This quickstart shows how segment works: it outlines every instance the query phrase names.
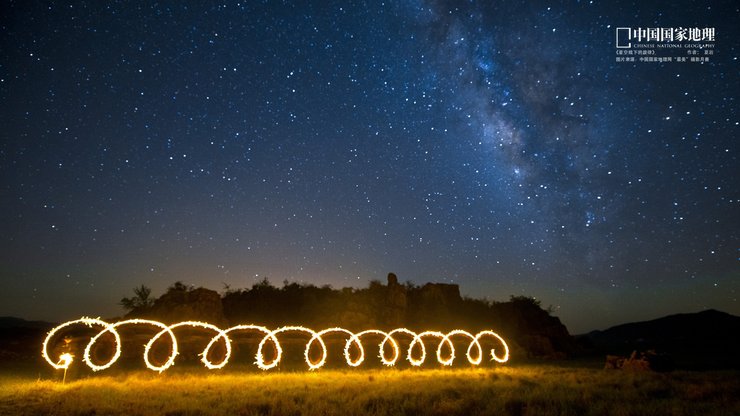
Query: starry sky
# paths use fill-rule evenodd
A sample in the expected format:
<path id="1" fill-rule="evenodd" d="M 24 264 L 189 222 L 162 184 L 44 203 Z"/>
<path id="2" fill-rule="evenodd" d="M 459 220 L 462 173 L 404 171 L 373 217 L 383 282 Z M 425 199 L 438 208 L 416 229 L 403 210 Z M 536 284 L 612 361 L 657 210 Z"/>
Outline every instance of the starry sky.
<path id="1" fill-rule="evenodd" d="M 259 279 L 361 287 L 394 271 L 401 281 L 458 283 L 463 295 L 502 301 L 513 295 L 533 296 L 552 307 L 573 334 L 621 323 L 713 308 L 740 315 L 740 197 L 738 181 L 740 11 L 736 2 L 496 1 L 407 1 L 395 2 L 230 2 L 204 5 L 194 2 L 4 2 L 0 16 L 0 268 L 0 314 L 57 321 L 86 315 L 115 316 L 123 312 L 116 302 L 143 283 L 159 294 L 175 281 L 213 289 L 249 287 Z M 715 27 L 717 48 L 707 63 L 615 62 L 615 27 Z"/>

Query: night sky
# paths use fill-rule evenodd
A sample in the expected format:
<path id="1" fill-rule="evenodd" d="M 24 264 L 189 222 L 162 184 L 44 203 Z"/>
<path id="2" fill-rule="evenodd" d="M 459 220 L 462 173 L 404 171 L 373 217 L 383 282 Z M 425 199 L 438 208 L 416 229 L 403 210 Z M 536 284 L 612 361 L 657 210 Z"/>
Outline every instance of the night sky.
<path id="1" fill-rule="evenodd" d="M 158 295 L 176 281 L 217 290 L 248 287 L 265 276 L 279 286 L 284 281 L 361 287 L 394 271 L 401 281 L 458 283 L 464 295 L 503 301 L 514 295 L 533 296 L 552 307 L 573 334 L 620 323 L 712 308 L 740 315 L 740 194 L 738 185 L 740 12 L 736 2 L 660 2 L 437 2 L 252 2 L 202 6 L 185 2 L 16 2 L 0 5 L 0 280 L 0 314 L 56 321 L 86 316 L 122 315 L 118 301 L 144 283 Z M 615 62 L 615 27 L 715 27 L 717 48 L 709 63 Z"/>

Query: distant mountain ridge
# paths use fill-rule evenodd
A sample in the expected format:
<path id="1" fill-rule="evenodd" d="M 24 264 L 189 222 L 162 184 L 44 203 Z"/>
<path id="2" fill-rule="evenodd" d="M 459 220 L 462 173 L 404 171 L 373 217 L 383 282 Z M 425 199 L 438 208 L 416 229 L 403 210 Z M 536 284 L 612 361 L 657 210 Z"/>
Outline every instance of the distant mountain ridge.
<path id="1" fill-rule="evenodd" d="M 53 327 L 58 324 L 44 321 L 31 321 L 20 318 L 14 317 L 4 316 L 6 317 L 0 317 L 0 329 L 30 328 L 33 329 L 48 329 Z"/>
<path id="2" fill-rule="evenodd" d="M 643 351 L 652 350 L 672 356 L 679 368 L 695 369 L 712 368 L 740 368 L 740 358 L 737 353 L 740 346 L 740 317 L 711 309 L 695 313 L 676 314 L 652 320 L 618 325 L 602 331 L 593 331 L 578 338 L 600 353 L 627 355 L 634 351 Z"/>
<path id="3" fill-rule="evenodd" d="M 30 321 L 15 317 L 0 317 L 0 362 L 9 362 L 28 361 L 38 358 L 38 350 L 47 332 L 53 328 L 57 324 L 41 321 Z"/>

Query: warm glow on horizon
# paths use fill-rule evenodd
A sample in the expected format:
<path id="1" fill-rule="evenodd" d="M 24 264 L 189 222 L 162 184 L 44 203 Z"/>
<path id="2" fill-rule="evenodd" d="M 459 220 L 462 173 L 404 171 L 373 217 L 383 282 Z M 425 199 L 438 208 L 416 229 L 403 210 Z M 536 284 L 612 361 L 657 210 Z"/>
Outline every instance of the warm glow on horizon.
<path id="1" fill-rule="evenodd" d="M 179 352 L 177 339 L 173 330 L 182 327 L 200 328 L 216 332 L 200 355 L 202 363 L 209 369 L 222 369 L 228 362 L 232 353 L 232 341 L 227 334 L 238 331 L 252 331 L 264 334 L 259 344 L 255 357 L 255 363 L 262 371 L 276 367 L 282 359 L 283 350 L 277 336 L 287 332 L 304 333 L 311 337 L 305 346 L 304 358 L 309 370 L 320 369 L 326 362 L 329 352 L 322 336 L 333 333 L 344 334 L 347 339 L 342 353 L 348 366 L 355 367 L 361 365 L 366 357 L 361 338 L 368 335 L 382 336 L 383 340 L 379 345 L 379 358 L 385 366 L 394 366 L 402 354 L 396 336 L 404 335 L 412 339 L 406 352 L 406 358 L 412 366 L 420 367 L 425 361 L 427 353 L 424 338 L 439 338 L 436 353 L 437 363 L 446 366 L 452 365 L 455 358 L 455 350 L 451 337 L 466 338 L 470 342 L 466 352 L 466 357 L 469 363 L 476 366 L 482 364 L 483 350 L 480 343 L 482 337 L 492 337 L 503 346 L 503 354 L 496 355 L 494 348 L 490 350 L 491 360 L 501 363 L 508 361 L 509 351 L 507 343 L 496 332 L 485 330 L 474 334 L 458 329 L 445 333 L 437 331 L 426 331 L 418 333 L 405 328 L 398 328 L 387 332 L 375 329 L 370 329 L 355 333 L 346 329 L 337 327 L 317 331 L 301 326 L 286 326 L 273 330 L 257 325 L 237 325 L 223 330 L 216 326 L 205 322 L 193 321 L 185 321 L 169 325 L 157 321 L 144 319 L 132 319 L 111 323 L 106 322 L 98 318 L 83 318 L 63 323 L 51 330 L 43 342 L 42 356 L 54 369 L 67 370 L 74 360 L 74 356 L 68 352 L 62 353 L 56 361 L 50 356 L 49 349 L 50 343 L 61 330 L 74 325 L 101 326 L 102 330 L 93 336 L 84 349 L 83 362 L 94 371 L 100 371 L 111 367 L 121 356 L 121 337 L 117 329 L 126 325 L 144 325 L 153 326 L 160 329 L 145 345 L 143 356 L 146 367 L 161 373 L 173 365 Z M 104 334 L 111 334 L 115 341 L 115 352 L 107 362 L 100 364 L 94 363 L 90 356 L 93 347 Z M 156 365 L 150 360 L 150 352 L 154 344 L 164 335 L 168 336 L 171 343 L 170 354 L 164 364 Z M 225 351 L 222 360 L 214 363 L 208 357 L 211 348 L 220 341 L 224 342 Z M 266 343 L 272 343 L 276 354 L 272 360 L 266 361 L 263 353 Z M 310 359 L 310 352 L 314 344 L 318 344 L 321 354 L 317 361 Z M 351 355 L 352 345 L 356 347 L 359 355 L 353 359 Z M 446 346 L 449 350 L 449 356 L 444 357 L 443 350 Z M 413 352 L 416 347 L 419 351 L 418 357 L 414 359 Z"/>

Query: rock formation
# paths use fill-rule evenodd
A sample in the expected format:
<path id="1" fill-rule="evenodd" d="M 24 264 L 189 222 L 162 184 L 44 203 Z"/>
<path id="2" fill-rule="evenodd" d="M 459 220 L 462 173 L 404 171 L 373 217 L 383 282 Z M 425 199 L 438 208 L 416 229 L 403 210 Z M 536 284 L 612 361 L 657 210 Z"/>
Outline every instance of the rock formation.
<path id="1" fill-rule="evenodd" d="M 401 327 L 405 325 L 406 318 L 407 302 L 406 290 L 404 286 L 400 285 L 396 276 L 394 273 L 389 273 L 388 278 L 386 302 L 384 312 L 384 323 L 390 328 Z"/>
<path id="2" fill-rule="evenodd" d="M 181 287 L 173 287 L 155 301 L 153 305 L 145 311 L 135 310 L 128 314 L 127 317 L 144 317 L 158 320 L 167 323 L 171 323 L 189 320 L 203 321 L 217 325 L 225 325 L 226 321 L 220 295 L 215 291 L 203 288 L 192 289 Z"/>

